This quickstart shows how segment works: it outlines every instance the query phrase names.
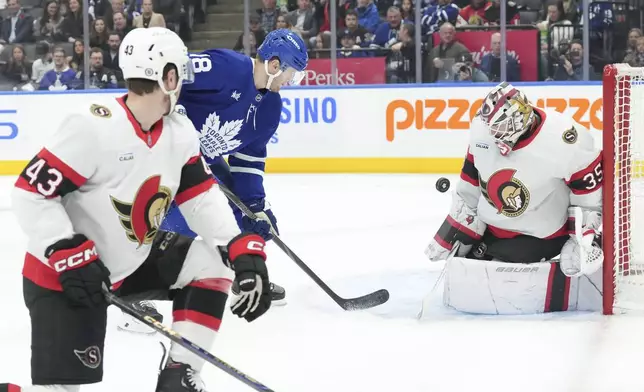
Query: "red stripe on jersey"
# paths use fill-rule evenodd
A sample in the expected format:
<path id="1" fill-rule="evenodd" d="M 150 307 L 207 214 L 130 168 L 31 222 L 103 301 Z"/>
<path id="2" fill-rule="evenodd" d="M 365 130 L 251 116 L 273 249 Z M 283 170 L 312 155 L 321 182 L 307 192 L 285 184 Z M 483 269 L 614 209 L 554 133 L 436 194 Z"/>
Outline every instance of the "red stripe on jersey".
<path id="1" fill-rule="evenodd" d="M 597 157 L 587 166 L 571 175 L 570 180 L 566 181 L 566 183 L 573 194 L 578 195 L 582 195 L 591 193 L 600 188 L 603 183 L 603 174 L 601 166 L 602 162 L 602 155 L 600 152 Z"/>
<path id="2" fill-rule="evenodd" d="M 224 292 L 222 293 L 228 294 L 230 289 L 232 285 L 232 280 L 223 278 L 212 278 L 208 279 L 204 279 L 196 281 L 191 282 L 188 286 L 195 287 L 215 291 Z"/>
<path id="3" fill-rule="evenodd" d="M 479 187 L 480 183 L 479 183 L 478 179 L 473 179 L 469 176 L 463 172 L 461 172 L 460 178 L 464 181 L 472 185 L 472 186 Z"/>
<path id="4" fill-rule="evenodd" d="M 197 163 L 199 161 L 200 157 L 199 155 L 191 157 L 187 162 L 186 165 L 189 165 Z"/>
<path id="5" fill-rule="evenodd" d="M 175 202 L 180 205 L 203 193 L 208 191 L 212 186 L 216 184 L 216 182 L 213 177 L 209 177 L 209 178 L 201 183 L 190 188 L 180 193 L 175 196 Z"/>
<path id="6" fill-rule="evenodd" d="M 86 183 L 87 179 L 44 147 L 29 163 L 22 172 L 15 184 L 17 188 L 42 195 L 48 198 L 53 198 L 59 196 L 59 192 L 65 193 L 78 188 Z"/>
<path id="7" fill-rule="evenodd" d="M 18 386 L 14 384 L 8 384 L 8 388 L 7 392 L 20 392 L 22 391 L 21 387 Z"/>
<path id="8" fill-rule="evenodd" d="M 38 157 L 43 158 L 51 167 L 55 168 L 61 172 L 65 178 L 69 179 L 73 184 L 79 187 L 86 183 L 87 179 L 76 171 L 71 167 L 57 157 L 56 155 L 44 148 L 43 148 L 38 155 Z"/>
<path id="9" fill-rule="evenodd" d="M 121 97 L 116 98 L 117 101 L 124 110 L 129 121 L 134 129 L 135 133 L 140 139 L 144 141 L 149 148 L 151 148 L 156 144 L 160 137 L 163 129 L 163 118 L 154 123 L 149 131 L 143 131 L 140 124 L 136 119 L 130 110 L 127 106 L 125 102 L 127 94 Z"/>
<path id="10" fill-rule="evenodd" d="M 185 321 L 190 322 L 204 326 L 212 330 L 217 331 L 219 330 L 221 323 L 221 319 L 197 311 L 187 310 L 177 310 L 173 311 L 173 322 L 178 322 Z"/>
<path id="11" fill-rule="evenodd" d="M 26 253 L 22 272 L 23 276 L 39 286 L 54 291 L 62 291 L 62 287 L 59 281 L 59 275 L 53 269 L 46 265 L 30 253 Z"/>
<path id="12" fill-rule="evenodd" d="M 546 296 L 544 306 L 544 312 L 551 312 L 552 292 L 555 274 L 558 267 L 557 263 L 551 263 L 548 277 L 548 281 L 546 291 Z"/>
<path id="13" fill-rule="evenodd" d="M 452 217 L 448 215 L 447 218 L 446 218 L 450 225 L 455 228 L 459 231 L 465 234 L 473 239 L 477 240 L 482 238 L 482 236 L 477 233 L 469 228 L 458 222 Z"/>
<path id="14" fill-rule="evenodd" d="M 516 231 L 499 228 L 492 225 L 488 225 L 487 230 L 495 237 L 501 239 L 508 239 L 516 237 L 524 234 Z M 563 226 L 558 229 L 552 234 L 548 236 L 542 239 L 551 239 L 560 237 L 566 235 L 570 234 L 569 224 L 567 220 Z"/>
<path id="15" fill-rule="evenodd" d="M 439 245 L 445 249 L 450 250 L 452 250 L 453 246 L 452 244 L 447 242 L 437 234 L 434 237 L 434 239 Z"/>

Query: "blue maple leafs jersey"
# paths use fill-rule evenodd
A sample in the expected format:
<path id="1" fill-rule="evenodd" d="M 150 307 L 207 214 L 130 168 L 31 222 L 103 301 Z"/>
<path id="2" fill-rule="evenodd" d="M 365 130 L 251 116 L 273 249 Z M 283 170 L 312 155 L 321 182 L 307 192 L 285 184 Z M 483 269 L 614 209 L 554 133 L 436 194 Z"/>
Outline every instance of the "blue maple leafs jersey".
<path id="1" fill-rule="evenodd" d="M 195 71 L 195 83 L 183 85 L 176 111 L 185 115 L 190 119 L 199 133 L 202 153 L 217 179 L 235 192 L 241 200 L 248 204 L 264 199 L 263 177 L 267 152 L 266 146 L 276 131 L 280 121 L 282 102 L 279 94 L 264 90 L 260 91 L 255 87 L 253 74 L 254 64 L 252 59 L 242 54 L 226 49 L 213 49 L 191 55 Z M 185 234 L 187 226 L 176 208 L 171 208 L 162 228 Z M 228 165 L 224 159 L 224 155 L 228 155 Z M 240 214 L 236 210 L 236 217 L 240 220 Z"/>

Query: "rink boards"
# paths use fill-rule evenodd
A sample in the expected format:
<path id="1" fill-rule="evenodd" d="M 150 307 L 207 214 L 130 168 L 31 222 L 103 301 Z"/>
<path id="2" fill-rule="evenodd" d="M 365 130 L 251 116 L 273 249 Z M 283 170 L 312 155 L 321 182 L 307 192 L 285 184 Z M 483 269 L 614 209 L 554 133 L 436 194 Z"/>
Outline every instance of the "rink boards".
<path id="1" fill-rule="evenodd" d="M 455 173 L 460 170 L 467 146 L 469 122 L 479 109 L 482 99 L 493 84 L 438 84 L 434 85 L 359 85 L 340 87 L 301 87 L 283 90 L 282 95 L 283 106 L 280 127 L 268 146 L 267 172 L 280 173 Z M 13 175 L 19 173 L 26 163 L 48 138 L 55 137 L 55 130 L 62 126 L 65 118 L 71 111 L 94 103 L 98 104 L 122 95 L 124 91 L 99 90 L 87 92 L 40 92 L 26 93 L 8 92 L 0 93 L 0 175 Z M 601 144 L 602 114 L 601 83 L 517 83 L 537 106 L 550 108 L 567 113 L 589 130 Z"/>

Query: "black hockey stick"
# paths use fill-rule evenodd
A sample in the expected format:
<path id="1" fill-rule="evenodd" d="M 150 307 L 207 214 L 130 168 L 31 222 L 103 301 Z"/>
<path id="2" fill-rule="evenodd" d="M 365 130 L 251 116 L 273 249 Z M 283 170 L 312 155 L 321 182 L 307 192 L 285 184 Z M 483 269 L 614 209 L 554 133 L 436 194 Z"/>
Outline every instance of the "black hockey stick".
<path id="1" fill-rule="evenodd" d="M 140 312 L 108 290 L 104 287 L 104 294 L 108 303 L 114 305 L 127 314 L 163 335 L 172 341 L 222 370 L 250 387 L 256 391 L 265 392 L 274 392 L 274 391 L 256 380 L 238 370 L 181 335 L 175 331 L 159 322 L 152 317 L 144 314 Z"/>
<path id="2" fill-rule="evenodd" d="M 306 265 L 281 239 L 271 228 L 273 240 L 282 251 L 300 267 L 314 282 L 342 308 L 349 311 L 367 309 L 380 305 L 388 301 L 389 297 L 389 292 L 385 289 L 381 289 L 366 295 L 359 297 L 346 299 L 339 296 Z M 224 185 L 219 183 L 221 189 L 228 199 L 240 209 L 249 219 L 257 220 L 258 218 L 233 192 Z"/>

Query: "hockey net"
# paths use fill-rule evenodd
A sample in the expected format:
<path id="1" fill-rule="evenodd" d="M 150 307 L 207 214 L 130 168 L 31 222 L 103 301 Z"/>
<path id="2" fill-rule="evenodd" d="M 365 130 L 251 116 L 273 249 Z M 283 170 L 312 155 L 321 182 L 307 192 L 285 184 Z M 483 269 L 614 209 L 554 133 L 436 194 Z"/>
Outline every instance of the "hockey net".
<path id="1" fill-rule="evenodd" d="M 625 64 L 608 65 L 604 70 L 603 85 L 603 137 L 604 191 L 603 195 L 604 233 L 603 245 L 605 254 L 603 283 L 604 289 L 604 314 L 635 312 L 644 311 L 644 225 L 640 223 L 644 218 L 644 68 L 633 68 Z"/>

